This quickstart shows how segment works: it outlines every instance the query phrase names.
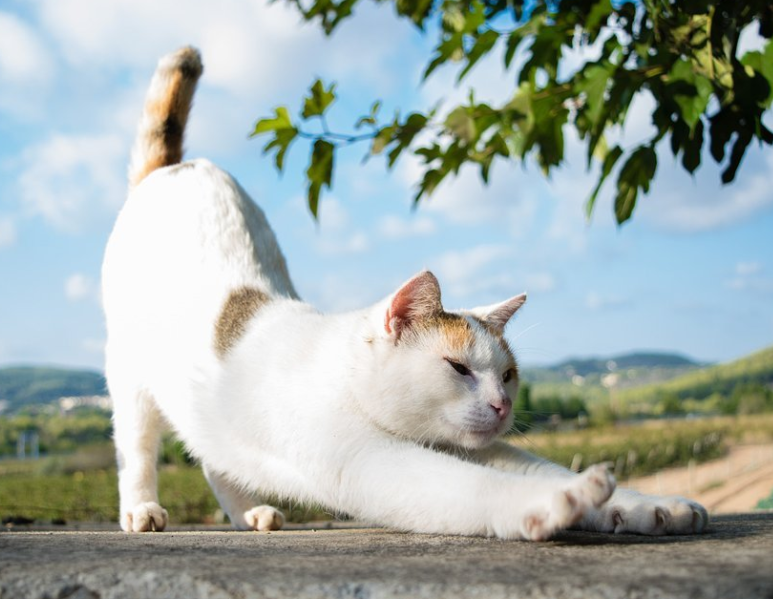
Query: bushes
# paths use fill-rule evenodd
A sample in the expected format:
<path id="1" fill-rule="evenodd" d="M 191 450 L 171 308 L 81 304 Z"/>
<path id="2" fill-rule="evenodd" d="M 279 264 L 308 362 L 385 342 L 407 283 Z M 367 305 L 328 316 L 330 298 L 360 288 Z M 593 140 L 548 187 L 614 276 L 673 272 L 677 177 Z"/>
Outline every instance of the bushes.
<path id="1" fill-rule="evenodd" d="M 562 465 L 579 469 L 594 463 L 612 462 L 616 476 L 621 479 L 653 473 L 666 467 L 686 464 L 693 460 L 701 462 L 720 457 L 725 454 L 729 425 L 715 422 L 678 422 L 670 421 L 653 424 L 599 427 L 565 435 L 551 434 L 534 435 L 528 439 L 528 443 L 516 441 L 526 449 Z"/>

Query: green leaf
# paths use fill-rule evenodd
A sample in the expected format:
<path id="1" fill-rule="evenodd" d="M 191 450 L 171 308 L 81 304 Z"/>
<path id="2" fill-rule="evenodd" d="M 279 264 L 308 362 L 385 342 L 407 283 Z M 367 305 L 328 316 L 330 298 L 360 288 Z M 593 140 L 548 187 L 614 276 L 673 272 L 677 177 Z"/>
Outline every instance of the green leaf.
<path id="1" fill-rule="evenodd" d="M 334 162 L 334 155 L 335 145 L 319 138 L 314 144 L 310 163 L 306 174 L 309 182 L 308 195 L 308 205 L 311 212 L 315 219 L 318 217 L 318 210 L 319 198 L 322 186 L 331 187 Z"/>
<path id="2" fill-rule="evenodd" d="M 381 101 L 377 100 L 372 104 L 370 112 L 368 116 L 363 116 L 356 122 L 355 127 L 357 129 L 361 128 L 364 124 L 375 125 L 377 122 L 377 116 L 381 106 Z"/>
<path id="3" fill-rule="evenodd" d="M 586 203 L 586 218 L 590 220 L 597 197 L 605 181 L 608 177 L 619 159 L 623 153 L 622 149 L 617 145 L 608 152 L 603 161 L 601 173 L 598 181 L 591 195 Z"/>
<path id="4" fill-rule="evenodd" d="M 336 85 L 331 83 L 330 88 L 326 90 L 321 80 L 317 79 L 310 89 L 311 95 L 304 99 L 304 105 L 301 116 L 305 119 L 315 116 L 321 116 L 329 106 L 336 98 L 334 91 Z"/>
<path id="5" fill-rule="evenodd" d="M 584 29 L 588 32 L 589 36 L 588 41 L 593 44 L 598 34 L 606 24 L 609 17 L 613 12 L 612 2 L 609 0 L 599 0 L 590 10 L 586 19 Z"/>
<path id="6" fill-rule="evenodd" d="M 592 129 L 596 129 L 605 106 L 605 94 L 610 77 L 612 73 L 611 65 L 607 64 L 595 64 L 588 67 L 583 71 L 580 79 L 576 85 L 576 89 L 585 94 L 585 113 L 589 120 Z"/>
<path id="7" fill-rule="evenodd" d="M 291 121 L 287 107 L 281 106 L 275 109 L 275 118 L 262 119 L 258 121 L 250 137 L 253 137 L 261 134 L 280 129 L 294 128 Z"/>
<path id="8" fill-rule="evenodd" d="M 277 169 L 281 172 L 283 169 L 285 155 L 290 145 L 295 139 L 298 134 L 298 130 L 293 126 L 286 107 L 279 107 L 275 109 L 276 118 L 270 119 L 261 119 L 256 125 L 251 137 L 273 132 L 274 136 L 263 148 L 264 154 L 276 148 L 275 162 Z"/>
<path id="9" fill-rule="evenodd" d="M 679 60 L 674 63 L 668 77 L 670 86 L 675 90 L 674 99 L 680 109 L 681 115 L 692 131 L 708 106 L 713 90 L 712 84 L 710 80 L 694 71 L 691 62 L 684 60 Z"/>
<path id="10" fill-rule="evenodd" d="M 378 131 L 373 140 L 371 147 L 371 155 L 379 155 L 384 149 L 388 145 L 392 142 L 394 135 L 398 125 L 394 124 L 382 128 Z"/>
<path id="11" fill-rule="evenodd" d="M 449 60 L 460 60 L 464 57 L 463 42 L 463 34 L 458 32 L 447 36 L 443 39 L 436 49 L 433 59 L 429 64 L 422 77 L 423 80 L 426 80 L 434 70 Z"/>
<path id="12" fill-rule="evenodd" d="M 275 148 L 277 149 L 275 160 L 276 167 L 281 172 L 283 169 L 285 155 L 290 145 L 296 137 L 298 132 L 294 127 L 290 129 L 280 129 L 275 132 L 275 138 L 272 140 L 264 147 L 263 152 L 266 153 Z"/>
<path id="13" fill-rule="evenodd" d="M 414 198 L 414 205 L 417 204 L 422 196 L 427 196 L 431 195 L 446 175 L 447 171 L 436 169 L 428 169 L 425 173 L 419 186 L 419 190 Z"/>
<path id="14" fill-rule="evenodd" d="M 457 81 L 461 81 L 478 61 L 481 57 L 490 52 L 499 37 L 499 34 L 491 30 L 486 31 L 477 38 L 473 47 L 467 55 L 468 63 L 460 73 L 458 77 Z"/>
<path id="15" fill-rule="evenodd" d="M 528 37 L 534 35 L 539 29 L 543 21 L 540 17 L 535 17 L 530 20 L 511 32 L 507 39 L 504 60 L 505 68 L 509 68 L 516 52 L 522 41 Z"/>
<path id="16" fill-rule="evenodd" d="M 693 173 L 697 169 L 701 162 L 701 151 L 703 144 L 703 139 L 704 127 L 703 122 L 699 120 L 695 127 L 689 135 L 684 141 L 683 146 L 682 165 L 689 173 Z"/>
<path id="17" fill-rule="evenodd" d="M 741 60 L 742 64 L 752 68 L 763 76 L 767 80 L 769 88 L 769 93 L 764 103 L 765 108 L 769 108 L 773 102 L 773 41 L 769 40 L 765 47 L 764 52 L 754 51 L 746 53 Z"/>
<path id="18" fill-rule="evenodd" d="M 729 165 L 722 173 L 721 178 L 723 183 L 726 184 L 734 180 L 737 170 L 740 165 L 746 149 L 752 140 L 753 135 L 751 130 L 745 130 L 738 133 L 731 152 Z"/>
<path id="19" fill-rule="evenodd" d="M 640 146 L 630 156 L 621 169 L 617 183 L 618 190 L 614 206 L 615 213 L 618 224 L 622 224 L 630 218 L 636 205 L 638 193 L 640 189 L 646 193 L 649 191 L 649 184 L 654 177 L 657 166 L 657 157 L 653 146 Z"/>
<path id="20" fill-rule="evenodd" d="M 464 30 L 466 23 L 466 18 L 460 7 L 457 5 L 453 4 L 445 8 L 442 18 L 442 24 L 447 30 L 455 32 L 461 32 Z"/>
<path id="21" fill-rule="evenodd" d="M 446 129 L 454 135 L 467 143 L 472 142 L 476 137 L 476 129 L 475 122 L 469 114 L 467 109 L 463 106 L 459 106 L 450 113 L 446 119 L 445 124 Z"/>

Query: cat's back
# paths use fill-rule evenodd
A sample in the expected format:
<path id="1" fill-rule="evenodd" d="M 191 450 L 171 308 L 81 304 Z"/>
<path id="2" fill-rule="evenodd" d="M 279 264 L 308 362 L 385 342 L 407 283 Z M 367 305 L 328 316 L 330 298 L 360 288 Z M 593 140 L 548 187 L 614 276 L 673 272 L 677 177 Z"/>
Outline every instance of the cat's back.
<path id="1" fill-rule="evenodd" d="M 201 335 L 209 335 L 226 298 L 235 288 L 248 287 L 257 289 L 268 298 L 296 297 L 281 250 L 263 212 L 230 175 L 207 160 L 198 159 L 155 170 L 132 190 L 117 220 L 106 249 L 103 267 L 103 297 L 109 333 L 117 328 L 153 327 L 156 331 L 166 329 L 171 335 L 201 327 Z"/>

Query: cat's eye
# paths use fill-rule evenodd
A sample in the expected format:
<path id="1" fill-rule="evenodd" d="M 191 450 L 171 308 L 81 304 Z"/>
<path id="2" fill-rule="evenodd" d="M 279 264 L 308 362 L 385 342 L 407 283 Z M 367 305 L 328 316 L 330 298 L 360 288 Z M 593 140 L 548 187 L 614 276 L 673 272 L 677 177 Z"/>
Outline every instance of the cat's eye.
<path id="1" fill-rule="evenodd" d="M 471 370 L 463 364 L 456 362 L 448 358 L 444 358 L 454 369 L 458 373 L 463 376 L 471 376 Z"/>
<path id="2" fill-rule="evenodd" d="M 504 383 L 507 383 L 512 380 L 513 376 L 513 369 L 508 369 L 508 370 L 504 372 L 502 379 Z"/>

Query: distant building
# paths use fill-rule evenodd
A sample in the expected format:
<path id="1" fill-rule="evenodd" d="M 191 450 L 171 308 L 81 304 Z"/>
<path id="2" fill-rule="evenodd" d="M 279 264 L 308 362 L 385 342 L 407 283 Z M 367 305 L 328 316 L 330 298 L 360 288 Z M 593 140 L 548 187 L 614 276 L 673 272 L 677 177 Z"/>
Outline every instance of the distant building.
<path id="1" fill-rule="evenodd" d="M 91 407 L 109 411 L 112 407 L 112 403 L 109 396 L 101 396 L 95 395 L 93 396 L 81 396 L 61 397 L 58 401 L 59 408 L 62 414 L 66 414 L 77 408 L 87 407 Z"/>

